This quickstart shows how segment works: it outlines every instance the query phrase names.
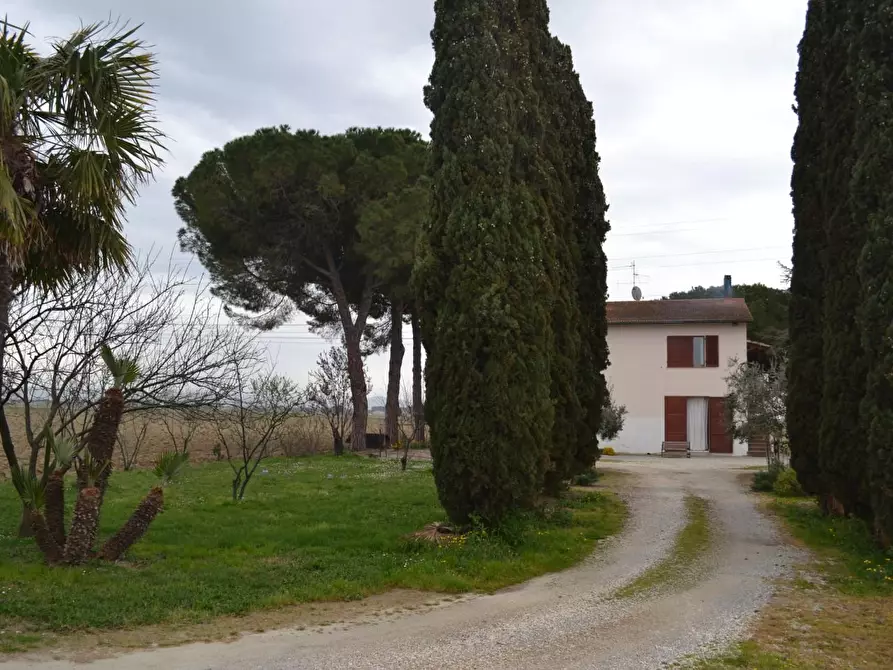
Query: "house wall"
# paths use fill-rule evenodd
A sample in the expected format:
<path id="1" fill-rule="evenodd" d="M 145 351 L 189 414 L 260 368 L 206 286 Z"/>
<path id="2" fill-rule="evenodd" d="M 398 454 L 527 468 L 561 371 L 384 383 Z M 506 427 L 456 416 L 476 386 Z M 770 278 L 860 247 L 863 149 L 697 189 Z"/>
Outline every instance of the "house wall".
<path id="1" fill-rule="evenodd" d="M 660 453 L 664 435 L 664 397 L 669 396 L 723 397 L 728 393 L 725 378 L 729 373 L 729 361 L 735 358 L 746 362 L 746 324 L 660 325 L 642 324 L 638 325 L 609 325 L 607 338 L 610 352 L 610 364 L 606 374 L 615 402 L 625 405 L 628 411 L 623 430 L 618 437 L 605 443 L 619 452 L 636 453 Z M 667 337 L 671 335 L 707 336 L 716 334 L 719 339 L 719 368 L 667 368 Z M 734 455 L 747 455 L 747 443 L 735 442 Z"/>

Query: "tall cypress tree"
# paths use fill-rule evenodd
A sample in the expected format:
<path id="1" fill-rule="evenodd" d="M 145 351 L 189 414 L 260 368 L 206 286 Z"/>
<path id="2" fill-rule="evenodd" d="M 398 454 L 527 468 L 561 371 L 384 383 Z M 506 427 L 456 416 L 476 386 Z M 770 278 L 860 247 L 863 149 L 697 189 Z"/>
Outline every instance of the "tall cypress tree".
<path id="1" fill-rule="evenodd" d="M 824 264 L 823 327 L 822 369 L 824 376 L 820 415 L 819 442 L 819 464 L 833 509 L 866 517 L 870 515 L 866 486 L 865 435 L 858 417 L 865 386 L 866 367 L 859 326 L 855 317 L 861 301 L 861 286 L 858 274 L 854 272 L 865 241 L 865 216 L 854 217 L 850 204 L 850 186 L 854 154 L 853 138 L 856 112 L 855 93 L 852 82 L 851 45 L 857 32 L 850 14 L 850 0 L 825 0 L 821 31 L 824 37 L 820 55 L 825 86 L 820 92 L 823 156 L 818 196 L 825 205 L 824 222 L 826 260 Z"/>
<path id="2" fill-rule="evenodd" d="M 882 543 L 888 546 L 893 542 L 893 0 L 884 0 L 863 8 L 865 16 L 855 16 L 858 29 L 855 78 L 859 114 L 856 127 L 857 161 L 854 166 L 852 182 L 853 217 L 867 227 L 866 241 L 859 265 L 863 289 L 863 301 L 860 320 L 867 357 L 867 385 L 862 407 L 862 416 L 868 438 L 867 465 L 875 525 Z"/>
<path id="3" fill-rule="evenodd" d="M 554 343 L 551 364 L 551 391 L 555 409 L 555 414 L 550 443 L 550 467 L 546 474 L 545 487 L 549 494 L 556 494 L 573 475 L 576 450 L 583 433 L 583 414 L 578 394 L 581 347 L 581 318 L 577 292 L 580 267 L 580 254 L 575 231 L 575 208 L 579 184 L 575 182 L 574 170 L 579 164 L 580 142 L 578 129 L 572 107 L 568 79 L 574 75 L 569 49 L 549 33 L 549 8 L 545 0 L 519 0 L 519 10 L 529 49 L 529 55 L 538 104 L 545 124 L 538 148 L 543 159 L 543 169 L 530 174 L 532 186 L 537 188 L 549 215 L 543 219 L 551 224 L 543 232 L 543 240 L 551 249 L 550 258 L 555 259 L 548 266 L 554 299 L 551 314 Z"/>
<path id="4" fill-rule="evenodd" d="M 577 293 L 581 316 L 581 354 L 577 380 L 578 396 L 583 412 L 583 428 L 576 448 L 574 472 L 583 472 L 592 467 L 598 457 L 598 436 L 602 423 L 602 410 L 608 397 L 604 372 L 608 365 L 606 302 L 607 298 L 607 260 L 602 247 L 610 227 L 606 217 L 608 207 L 599 171 L 600 157 L 596 150 L 596 131 L 593 116 L 593 106 L 587 98 L 573 67 L 568 50 L 564 64 L 570 93 L 569 112 L 574 120 L 578 140 L 573 179 L 576 186 L 575 228 L 580 254 L 580 269 L 577 285 Z"/>
<path id="5" fill-rule="evenodd" d="M 542 240 L 544 204 L 540 193 L 530 185 L 530 173 L 543 168 L 538 150 L 542 127 L 532 80 L 529 49 L 520 22 L 517 0 L 436 0 L 433 36 L 435 61 L 424 99 L 434 115 L 431 127 L 432 212 L 421 246 L 415 277 L 426 349 L 427 416 L 431 426 L 435 478 L 441 502 L 452 519 L 463 523 L 475 515 L 493 524 L 513 509 L 531 505 L 543 484 L 553 419 L 550 366 L 553 344 L 550 323 L 552 292 L 549 269 L 551 249 Z"/>
<path id="6" fill-rule="evenodd" d="M 790 346 L 788 377 L 787 422 L 792 464 L 804 489 L 811 494 L 824 493 L 819 460 L 819 416 L 823 383 L 823 334 L 824 270 L 823 253 L 825 238 L 826 201 L 822 194 L 827 166 L 824 131 L 823 103 L 827 63 L 824 57 L 826 0 L 809 0 L 805 31 L 799 47 L 800 59 L 795 88 L 796 106 L 799 122 L 792 151 L 793 162 L 792 189 L 794 228 L 789 329 Z"/>

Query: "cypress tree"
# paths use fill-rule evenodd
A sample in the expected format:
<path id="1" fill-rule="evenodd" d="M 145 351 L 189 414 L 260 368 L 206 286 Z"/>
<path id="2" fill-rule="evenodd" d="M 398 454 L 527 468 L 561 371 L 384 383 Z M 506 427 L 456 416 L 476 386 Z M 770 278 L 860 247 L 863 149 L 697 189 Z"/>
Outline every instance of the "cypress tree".
<path id="1" fill-rule="evenodd" d="M 596 150 L 596 134 L 592 105 L 587 98 L 573 67 L 568 50 L 565 63 L 570 93 L 569 113 L 574 120 L 577 136 L 573 178 L 577 197 L 574 216 L 577 242 L 580 252 L 580 269 L 577 285 L 577 293 L 581 317 L 581 352 L 577 381 L 578 397 L 581 404 L 583 429 L 576 446 L 574 473 L 588 471 L 599 457 L 598 438 L 602 423 L 602 410 L 608 398 L 607 385 L 604 373 L 608 365 L 606 301 L 607 297 L 607 260 L 602 247 L 610 227 L 606 218 L 608 206 L 599 173 L 600 157 Z"/>
<path id="2" fill-rule="evenodd" d="M 823 384 L 823 333 L 825 206 L 822 190 L 826 181 L 827 158 L 824 146 L 823 94 L 827 63 L 823 57 L 826 1 L 809 0 L 805 31 L 799 47 L 799 65 L 795 88 L 796 105 L 799 121 L 792 151 L 793 162 L 792 189 L 794 228 L 789 325 L 790 345 L 788 375 L 787 423 L 792 465 L 804 490 L 812 494 L 824 493 L 819 462 L 819 414 Z"/>
<path id="3" fill-rule="evenodd" d="M 578 395 L 581 342 L 581 318 L 577 292 L 579 278 L 580 254 L 576 238 L 574 218 L 578 185 L 575 181 L 574 169 L 579 166 L 580 142 L 578 129 L 571 102 L 568 80 L 575 76 L 569 49 L 549 33 L 549 11 L 545 0 L 519 0 L 519 10 L 528 44 L 530 60 L 538 102 L 545 123 L 543 135 L 538 145 L 543 161 L 543 169 L 530 175 L 532 182 L 538 190 L 549 215 L 543 219 L 551 224 L 543 230 L 543 241 L 552 250 L 548 257 L 555 260 L 548 267 L 553 294 L 551 317 L 554 342 L 551 364 L 551 391 L 555 412 L 550 443 L 550 466 L 545 479 L 546 493 L 556 494 L 573 475 L 577 445 L 582 438 L 583 414 Z"/>
<path id="4" fill-rule="evenodd" d="M 549 269 L 551 249 L 542 240 L 544 206 L 540 192 L 530 186 L 530 175 L 543 168 L 538 150 L 542 126 L 533 87 L 528 45 L 521 27 L 517 0 L 436 0 L 432 38 L 436 57 L 424 100 L 434 115 L 431 128 L 432 211 L 420 248 L 415 277 L 426 350 L 427 417 L 431 425 L 434 472 L 440 500 L 453 521 L 465 522 L 474 516 L 495 524 L 513 509 L 531 505 L 542 487 L 553 420 L 550 367 L 553 345 L 550 323 L 552 292 Z"/>
<path id="5" fill-rule="evenodd" d="M 824 248 L 827 254 L 824 270 L 822 371 L 824 375 L 820 409 L 819 446 L 819 465 L 829 497 L 828 508 L 866 517 L 870 515 L 866 487 L 865 435 L 858 417 L 865 386 L 866 368 L 859 326 L 855 317 L 861 301 L 861 286 L 858 274 L 854 272 L 865 241 L 865 216 L 854 217 L 850 204 L 850 183 L 853 166 L 853 140 L 856 108 L 850 61 L 851 44 L 856 31 L 850 16 L 849 0 L 825 0 L 821 32 L 825 37 L 820 56 L 826 84 L 821 96 L 823 158 L 819 197 L 827 204 L 824 213 Z"/>
<path id="6" fill-rule="evenodd" d="M 867 460 L 868 478 L 875 525 L 881 542 L 888 547 L 893 541 L 893 0 L 883 0 L 864 7 L 865 17 L 857 17 L 858 34 L 854 76 L 859 112 L 856 128 L 857 161 L 854 166 L 852 182 L 853 217 L 869 229 L 858 269 L 863 288 L 863 301 L 860 316 L 867 359 L 867 384 L 862 406 L 862 416 L 868 439 Z"/>

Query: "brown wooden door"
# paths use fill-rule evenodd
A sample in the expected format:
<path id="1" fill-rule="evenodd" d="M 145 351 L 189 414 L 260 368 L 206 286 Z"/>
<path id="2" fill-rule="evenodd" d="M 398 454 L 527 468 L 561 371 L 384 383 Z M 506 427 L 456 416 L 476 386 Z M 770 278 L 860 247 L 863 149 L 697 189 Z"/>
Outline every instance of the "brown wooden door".
<path id="1" fill-rule="evenodd" d="M 687 397 L 678 397 L 666 396 L 665 401 L 665 442 L 683 442 L 687 441 Z"/>
<path id="2" fill-rule="evenodd" d="M 708 398 L 708 419 L 709 449 L 711 453 L 722 453 L 729 454 L 733 453 L 733 443 L 732 438 L 727 429 L 726 421 L 725 398 Z"/>

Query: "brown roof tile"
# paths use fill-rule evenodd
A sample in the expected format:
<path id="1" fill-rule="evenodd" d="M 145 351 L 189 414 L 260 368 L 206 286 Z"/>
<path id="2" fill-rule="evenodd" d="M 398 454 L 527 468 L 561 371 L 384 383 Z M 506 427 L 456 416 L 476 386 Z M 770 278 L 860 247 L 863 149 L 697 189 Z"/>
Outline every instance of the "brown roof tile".
<path id="1" fill-rule="evenodd" d="M 752 316 L 743 298 L 721 298 L 715 299 L 629 301 L 607 302 L 607 320 L 609 324 L 664 324 L 752 322 Z"/>

